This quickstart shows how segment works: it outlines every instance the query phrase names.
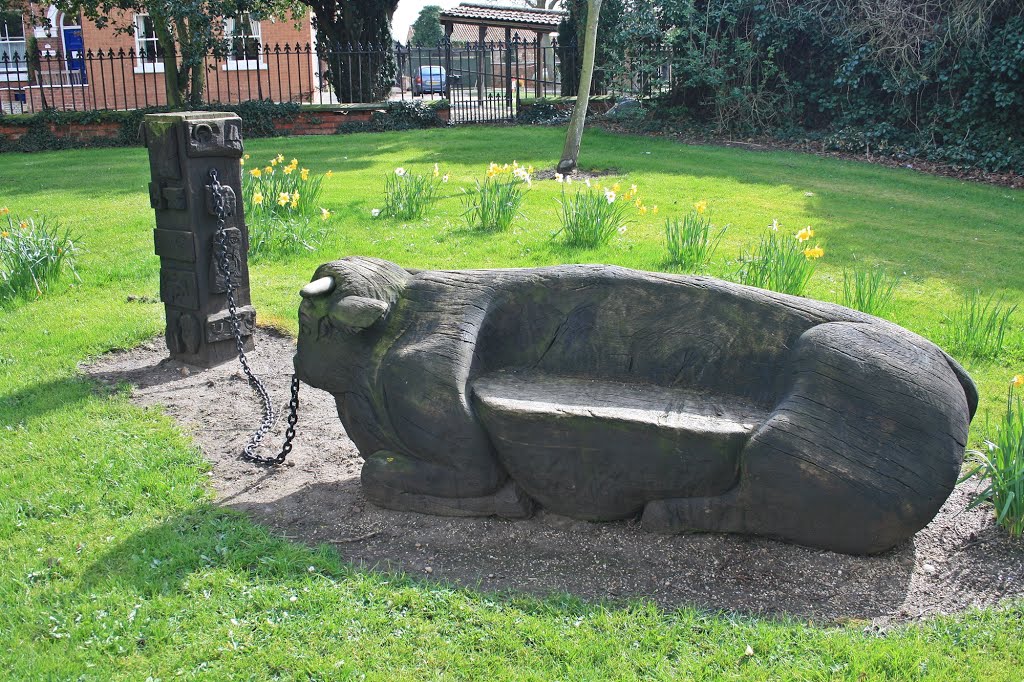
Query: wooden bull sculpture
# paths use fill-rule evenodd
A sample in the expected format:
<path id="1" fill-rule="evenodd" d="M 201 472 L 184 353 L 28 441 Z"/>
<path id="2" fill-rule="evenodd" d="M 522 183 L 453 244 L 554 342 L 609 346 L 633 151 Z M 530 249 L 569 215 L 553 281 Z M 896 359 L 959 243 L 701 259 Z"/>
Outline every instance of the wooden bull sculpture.
<path id="1" fill-rule="evenodd" d="M 967 372 L 934 344 L 889 322 L 842 307 L 701 277 L 640 272 L 612 266 L 580 265 L 511 270 L 409 271 L 387 261 L 353 256 L 321 266 L 302 292 L 296 371 L 303 381 L 334 394 L 343 424 L 365 460 L 361 478 L 369 500 L 388 508 L 449 515 L 529 516 L 536 502 L 557 514 L 596 521 L 642 517 L 642 526 L 658 532 L 713 531 L 756 534 L 848 553 L 876 553 L 906 540 L 932 519 L 956 483 L 978 394 Z"/>

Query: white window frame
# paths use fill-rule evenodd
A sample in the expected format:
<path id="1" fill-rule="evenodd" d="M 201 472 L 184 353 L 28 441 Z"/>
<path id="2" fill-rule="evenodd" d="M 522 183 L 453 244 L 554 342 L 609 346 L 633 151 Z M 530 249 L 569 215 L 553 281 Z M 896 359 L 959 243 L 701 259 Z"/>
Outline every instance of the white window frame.
<path id="1" fill-rule="evenodd" d="M 18 82 L 27 80 L 27 61 L 26 56 L 28 35 L 25 29 L 23 15 L 19 12 L 10 12 L 21 17 L 22 36 L 20 40 L 11 39 L 8 30 L 3 28 L 6 24 L 0 25 L 0 60 L 2 59 L 2 55 L 6 53 L 8 57 L 6 64 L 0 62 L 0 82 Z M 15 67 L 13 62 L 15 55 L 18 55 L 18 63 Z M 20 53 L 12 46 L 21 44 Z"/>
<path id="2" fill-rule="evenodd" d="M 234 17 L 224 18 L 224 37 L 229 44 L 226 61 L 221 70 L 239 71 L 244 70 L 259 70 L 267 68 L 263 58 L 264 50 L 261 23 L 246 12 L 242 16 L 248 20 L 249 34 L 242 36 L 243 40 L 255 39 L 259 46 L 256 59 L 235 59 L 233 47 L 235 26 L 238 19 Z"/>
<path id="3" fill-rule="evenodd" d="M 158 43 L 154 30 L 153 37 L 143 36 L 145 21 L 150 16 L 145 13 L 138 13 L 133 17 L 136 60 L 134 73 L 138 74 L 145 73 L 164 73 L 163 56 L 155 56 L 155 61 L 143 60 L 142 55 L 144 50 L 148 54 L 155 54 Z M 152 49 L 144 49 L 148 46 L 143 43 L 152 43 Z"/>

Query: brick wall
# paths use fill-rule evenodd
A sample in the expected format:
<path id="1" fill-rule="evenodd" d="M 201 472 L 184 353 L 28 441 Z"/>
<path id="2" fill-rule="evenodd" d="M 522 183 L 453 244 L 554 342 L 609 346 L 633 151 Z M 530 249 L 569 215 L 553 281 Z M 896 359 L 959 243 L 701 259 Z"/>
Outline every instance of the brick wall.
<path id="1" fill-rule="evenodd" d="M 294 54 L 296 45 L 307 46 L 310 41 L 310 23 L 308 14 L 297 24 L 291 20 L 261 22 L 262 44 L 269 46 L 272 53 L 260 59 L 259 69 L 249 62 L 231 63 L 223 59 L 208 59 L 206 73 L 206 93 L 210 102 L 271 98 L 276 101 L 308 101 L 315 86 L 314 68 L 311 56 Z M 146 63 L 138 59 L 121 58 L 131 50 L 137 52 L 135 36 L 116 33 L 111 27 L 101 29 L 86 21 L 83 26 L 84 48 L 95 56 L 87 65 L 90 101 L 99 108 L 127 109 L 167 105 L 162 64 Z M 112 25 L 122 25 L 132 20 L 130 12 L 112 16 Z"/>

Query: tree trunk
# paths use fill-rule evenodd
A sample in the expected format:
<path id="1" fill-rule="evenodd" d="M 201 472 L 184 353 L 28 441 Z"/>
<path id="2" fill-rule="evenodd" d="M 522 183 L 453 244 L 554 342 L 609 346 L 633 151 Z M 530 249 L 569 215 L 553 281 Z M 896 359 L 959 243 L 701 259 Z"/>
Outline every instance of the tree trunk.
<path id="1" fill-rule="evenodd" d="M 386 100 L 395 82 L 396 67 L 393 54 L 390 22 L 398 0 L 366 0 L 360 3 L 351 2 L 337 3 L 333 0 L 304 0 L 314 11 L 314 25 L 321 57 L 326 65 L 326 75 L 340 103 L 374 102 Z"/>
<path id="2" fill-rule="evenodd" d="M 557 170 L 561 173 L 569 173 L 576 169 L 589 102 L 595 60 L 597 35 L 600 11 L 602 0 L 588 0 L 588 10 L 584 41 L 583 61 L 576 101 L 570 121 L 562 154 Z"/>
<path id="3" fill-rule="evenodd" d="M 155 31 L 163 52 L 162 60 L 164 68 L 164 83 L 167 106 L 173 109 L 182 109 L 184 104 L 179 81 L 176 44 L 171 34 L 167 31 L 158 27 L 158 23 L 154 20 Z"/>

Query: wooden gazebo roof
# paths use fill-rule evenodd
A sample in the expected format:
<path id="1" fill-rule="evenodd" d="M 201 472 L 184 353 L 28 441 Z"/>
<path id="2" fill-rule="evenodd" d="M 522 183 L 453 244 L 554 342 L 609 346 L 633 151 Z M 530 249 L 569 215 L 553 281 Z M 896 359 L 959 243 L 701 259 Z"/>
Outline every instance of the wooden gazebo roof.
<path id="1" fill-rule="evenodd" d="M 447 27 L 450 35 L 452 25 L 474 25 L 484 27 L 497 27 L 541 33 L 551 33 L 556 31 L 561 20 L 567 16 L 567 11 L 553 10 L 507 5 L 464 2 L 456 7 L 442 12 L 439 18 L 440 22 Z"/>

